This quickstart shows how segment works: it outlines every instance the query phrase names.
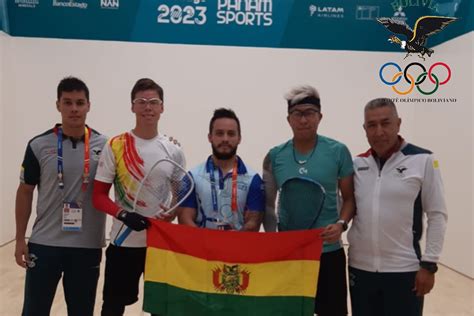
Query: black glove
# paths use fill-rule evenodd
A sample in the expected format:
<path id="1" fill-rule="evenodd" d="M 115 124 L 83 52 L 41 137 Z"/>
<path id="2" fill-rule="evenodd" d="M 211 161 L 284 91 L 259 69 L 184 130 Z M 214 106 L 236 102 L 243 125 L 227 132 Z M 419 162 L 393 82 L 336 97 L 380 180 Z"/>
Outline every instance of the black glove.
<path id="1" fill-rule="evenodd" d="M 136 231 L 141 231 L 149 227 L 150 225 L 148 218 L 134 212 L 129 212 L 125 210 L 121 210 L 123 211 L 120 211 L 117 217 L 120 220 L 127 226 L 132 229 Z"/>

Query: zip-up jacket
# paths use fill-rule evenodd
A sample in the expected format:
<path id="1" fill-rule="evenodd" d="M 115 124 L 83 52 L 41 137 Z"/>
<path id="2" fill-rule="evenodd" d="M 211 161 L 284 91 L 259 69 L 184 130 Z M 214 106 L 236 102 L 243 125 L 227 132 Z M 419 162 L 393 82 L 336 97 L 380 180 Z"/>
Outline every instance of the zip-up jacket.
<path id="1" fill-rule="evenodd" d="M 400 150 L 392 154 L 388 160 L 380 168 L 380 163 L 370 150 L 354 159 L 354 166 L 355 174 L 354 179 L 357 210 L 350 230 L 348 234 L 349 248 L 349 266 L 371 272 L 404 272 L 419 271 L 419 261 L 438 262 L 442 248 L 447 221 L 447 211 L 445 202 L 443 185 L 438 165 L 431 152 L 408 143 L 403 142 Z M 423 255 L 420 248 L 420 240 L 424 231 L 423 226 L 425 216 L 427 218 L 426 237 L 426 247 Z"/>

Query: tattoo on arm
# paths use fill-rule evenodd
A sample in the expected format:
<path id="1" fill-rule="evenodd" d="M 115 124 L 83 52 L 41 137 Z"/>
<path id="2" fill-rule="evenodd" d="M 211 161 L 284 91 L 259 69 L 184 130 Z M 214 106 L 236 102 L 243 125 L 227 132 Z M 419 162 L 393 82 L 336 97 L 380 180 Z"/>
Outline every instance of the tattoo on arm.
<path id="1" fill-rule="evenodd" d="M 276 231 L 277 223 L 277 218 L 275 210 L 275 202 L 277 195 L 278 188 L 273 174 L 270 153 L 268 153 L 264 159 L 263 166 L 263 179 L 265 191 L 265 212 L 263 224 L 266 232 L 271 232 Z"/>
<path id="2" fill-rule="evenodd" d="M 263 170 L 269 172 L 270 172 L 271 166 L 270 154 L 267 154 L 264 159 L 263 164 Z"/>

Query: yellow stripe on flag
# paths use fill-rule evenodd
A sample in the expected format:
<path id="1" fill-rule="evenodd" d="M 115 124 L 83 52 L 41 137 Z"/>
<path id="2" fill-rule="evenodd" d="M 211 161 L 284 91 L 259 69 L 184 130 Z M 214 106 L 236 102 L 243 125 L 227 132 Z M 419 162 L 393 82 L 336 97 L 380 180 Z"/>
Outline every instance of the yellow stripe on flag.
<path id="1" fill-rule="evenodd" d="M 314 297 L 316 293 L 316 282 L 319 269 L 319 261 L 303 260 L 276 261 L 253 264 L 227 263 L 219 261 L 209 261 L 191 256 L 161 249 L 149 247 L 147 251 L 145 274 L 145 281 L 158 282 L 189 290 L 208 293 L 215 293 L 257 296 L 299 296 Z"/>

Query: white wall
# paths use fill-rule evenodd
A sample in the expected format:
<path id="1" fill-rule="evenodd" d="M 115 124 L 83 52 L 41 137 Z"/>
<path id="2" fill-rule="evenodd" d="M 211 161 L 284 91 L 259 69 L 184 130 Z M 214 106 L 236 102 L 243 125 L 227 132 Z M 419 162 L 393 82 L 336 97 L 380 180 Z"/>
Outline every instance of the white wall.
<path id="1" fill-rule="evenodd" d="M 469 58 L 471 66 L 470 76 L 471 86 L 471 98 L 469 104 L 474 105 L 474 92 L 472 91 L 472 87 L 474 84 L 474 64 L 473 60 L 474 54 L 474 35 L 471 31 L 471 46 L 470 50 L 471 54 Z M 471 215 L 471 224 L 472 222 L 470 233 L 471 231 L 471 249 L 473 249 L 474 241 L 474 213 L 473 215 L 474 207 L 474 195 L 471 190 L 471 205 L 470 212 L 468 211 Z M 474 138 L 474 111 L 471 107 L 471 157 L 474 157 L 474 146 L 473 142 Z M 474 250 L 471 254 L 471 276 L 474 276 Z M 474 188 L 474 168 L 471 162 L 471 189 Z"/>
<path id="2" fill-rule="evenodd" d="M 5 44 L 7 35 L 0 30 L 0 201 L 3 201 L 4 193 L 4 185 L 3 176 L 4 164 L 3 156 L 4 158 L 3 135 L 4 135 L 3 128 L 5 125 L 3 112 L 4 106 L 4 93 L 3 89 L 4 83 L 4 77 L 5 71 L 4 67 L 5 59 Z M 11 238 L 11 230 L 5 230 L 5 226 L 12 225 L 10 218 L 6 220 L 2 220 L 0 223 L 0 246 Z M 4 208 L 3 202 L 0 202 L 0 218 L 7 212 Z"/>
<path id="3" fill-rule="evenodd" d="M 290 136 L 290 130 L 285 121 L 286 106 L 282 96 L 292 85 L 308 82 L 317 86 L 323 98 L 324 121 L 321 127 L 321 132 L 346 142 L 354 152 L 360 152 L 367 147 L 363 138 L 361 107 L 369 98 L 384 92 L 383 87 L 377 93 L 366 95 L 360 93 L 361 88 L 353 84 L 357 77 L 349 73 L 347 68 L 336 66 L 342 63 L 350 64 L 352 74 L 363 73 L 370 67 L 374 73 L 378 65 L 373 63 L 373 58 L 384 61 L 380 54 L 372 53 L 370 59 L 366 59 L 367 53 L 263 49 L 247 48 L 150 44 L 18 38 L 11 38 L 11 54 L 16 56 L 7 65 L 8 80 L 5 84 L 6 100 L 5 116 L 9 118 L 3 129 L 16 128 L 19 121 L 23 127 L 17 131 L 14 138 L 4 137 L 5 147 L 9 149 L 8 161 L 4 169 L 6 186 L 4 190 L 6 199 L 2 202 L 7 213 L 5 221 L 13 220 L 12 206 L 18 177 L 18 166 L 22 158 L 26 142 L 32 137 L 51 127 L 59 118 L 54 106 L 56 86 L 59 80 L 66 75 L 73 74 L 84 79 L 91 88 L 92 109 L 89 118 L 89 124 L 110 136 L 133 127 L 133 117 L 130 111 L 129 92 L 137 78 L 148 76 L 158 81 L 165 89 L 165 114 L 161 123 L 161 130 L 178 138 L 181 142 L 187 155 L 188 165 L 193 166 L 205 158 L 210 152 L 206 137 L 208 122 L 214 108 L 222 106 L 233 107 L 242 120 L 243 142 L 239 150 L 244 159 L 256 169 L 260 169 L 262 159 L 270 147 L 282 142 Z M 13 227 L 8 225 L 5 239 L 12 235 Z M 339 115 L 346 107 L 350 111 L 350 115 Z M 411 127 L 408 121 L 404 126 L 405 131 Z"/>
<path id="4" fill-rule="evenodd" d="M 454 96 L 459 100 L 455 103 L 437 104 L 416 104 L 415 109 L 415 119 L 417 123 L 413 137 L 414 142 L 431 149 L 439 160 L 445 186 L 449 215 L 447 231 L 442 259 L 443 263 L 467 275 L 474 277 L 474 253 L 473 216 L 474 204 L 472 199 L 473 193 L 473 163 L 474 159 L 473 110 L 473 54 L 474 32 L 434 48 L 436 56 L 442 56 L 442 60 L 448 62 L 453 71 L 451 82 L 445 86 L 441 86 L 440 91 L 435 97 L 443 97 Z"/>
<path id="5" fill-rule="evenodd" d="M 320 91 L 324 116 L 319 133 L 341 140 L 349 146 L 354 155 L 368 149 L 362 127 L 362 110 L 365 103 L 372 98 L 391 95 L 390 90 L 378 81 L 379 66 L 389 60 L 401 60 L 402 56 L 394 53 L 273 49 L 107 42 L 22 38 L 12 38 L 9 49 L 14 57 L 4 67 L 9 79 L 3 82 L 5 103 L 3 131 L 15 131 L 14 137 L 3 137 L 3 148 L 8 148 L 8 156 L 4 156 L 2 214 L 6 226 L 0 240 L 12 239 L 14 234 L 13 203 L 18 177 L 19 167 L 27 141 L 32 137 L 51 127 L 60 118 L 54 107 L 56 85 L 61 78 L 71 74 L 84 79 L 91 89 L 92 108 L 88 120 L 89 125 L 110 136 L 131 128 L 135 122 L 130 110 L 130 90 L 136 80 L 142 77 L 152 77 L 165 88 L 165 113 L 160 124 L 160 130 L 178 138 L 182 144 L 190 167 L 202 161 L 210 152 L 207 136 L 208 123 L 213 109 L 223 106 L 233 108 L 241 119 L 243 139 L 239 152 L 243 159 L 257 170 L 261 170 L 261 162 L 268 149 L 292 136 L 286 120 L 286 106 L 282 96 L 293 85 L 307 83 L 316 86 Z M 427 121 L 418 109 L 419 104 L 399 104 L 399 111 L 403 119 L 402 134 L 409 140 L 420 140 L 419 145 L 428 147 L 436 152 L 453 151 L 454 141 L 427 143 L 417 131 L 421 125 L 426 133 L 435 132 L 448 121 L 455 125 L 455 118 L 450 119 L 450 112 L 445 111 Z M 474 275 L 465 269 L 462 257 L 449 261 L 453 267 L 469 275 Z M 463 209 L 465 213 L 451 215 L 451 226 L 457 216 L 470 216 L 473 207 Z M 472 39 L 472 34 L 456 39 L 465 47 Z M 456 66 L 456 73 L 461 77 L 470 69 Z M 449 167 L 442 163 L 444 176 L 450 174 Z M 472 182 L 464 184 L 472 192 Z"/>

